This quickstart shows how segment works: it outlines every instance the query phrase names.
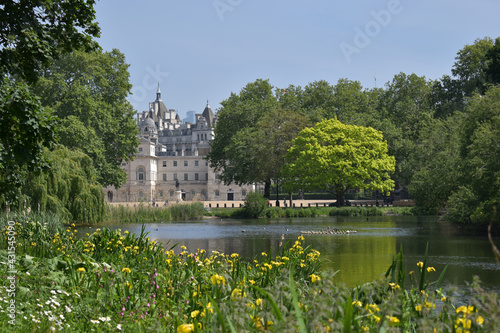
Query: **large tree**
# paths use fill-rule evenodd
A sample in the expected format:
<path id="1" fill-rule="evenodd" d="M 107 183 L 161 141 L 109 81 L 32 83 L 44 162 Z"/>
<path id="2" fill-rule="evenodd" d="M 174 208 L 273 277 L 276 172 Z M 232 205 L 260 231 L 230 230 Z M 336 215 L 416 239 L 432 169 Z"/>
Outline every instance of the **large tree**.
<path id="1" fill-rule="evenodd" d="M 46 164 L 43 158 L 43 148 L 52 145 L 56 140 L 54 133 L 55 121 L 48 110 L 44 109 L 31 91 L 29 85 L 36 81 L 40 70 L 60 54 L 77 49 L 94 49 L 97 45 L 91 38 L 99 36 L 99 28 L 95 21 L 94 1 L 88 0 L 62 1 L 30 0 L 3 1 L 0 7 L 0 134 L 0 191 L 9 201 L 13 201 L 29 170 L 38 170 Z"/>
<path id="2" fill-rule="evenodd" d="M 240 184 L 249 184 L 257 181 L 255 169 L 256 166 L 250 149 L 245 149 L 242 141 L 238 138 L 248 139 L 243 133 L 248 133 L 255 129 L 258 123 L 263 116 L 270 113 L 278 108 L 278 101 L 273 93 L 273 89 L 268 80 L 259 79 L 252 83 L 247 84 L 238 94 L 232 93 L 229 98 L 221 102 L 222 107 L 218 112 L 218 118 L 214 130 L 214 139 L 211 143 L 211 150 L 207 157 L 211 167 L 219 174 L 219 178 L 227 184 L 233 182 Z M 258 179 L 259 182 L 264 180 Z"/>
<path id="3" fill-rule="evenodd" d="M 352 125 L 345 125 L 336 119 L 324 120 L 313 127 L 302 130 L 294 140 L 292 146 L 289 150 L 286 157 L 287 163 L 284 167 L 284 174 L 287 179 L 287 187 L 295 189 L 299 188 L 308 189 L 323 189 L 336 194 L 337 205 L 344 206 L 344 196 L 347 190 L 359 188 L 375 190 L 384 193 L 390 192 L 394 186 L 394 181 L 390 179 L 390 175 L 395 169 L 395 158 L 388 155 L 387 143 L 383 139 L 382 133 L 371 128 Z"/>
<path id="4" fill-rule="evenodd" d="M 93 161 L 99 183 L 103 186 L 113 185 L 118 188 L 126 181 L 126 172 L 119 166 L 123 160 L 131 159 L 135 155 L 138 144 L 137 131 L 133 108 L 126 98 L 130 92 L 128 65 L 125 61 L 125 56 L 115 49 L 110 52 L 75 52 L 61 56 L 59 60 L 53 62 L 44 70 L 40 72 L 40 77 L 34 89 L 44 106 L 52 108 L 60 120 L 58 124 L 61 144 L 74 149 L 78 149 L 90 156 Z"/>

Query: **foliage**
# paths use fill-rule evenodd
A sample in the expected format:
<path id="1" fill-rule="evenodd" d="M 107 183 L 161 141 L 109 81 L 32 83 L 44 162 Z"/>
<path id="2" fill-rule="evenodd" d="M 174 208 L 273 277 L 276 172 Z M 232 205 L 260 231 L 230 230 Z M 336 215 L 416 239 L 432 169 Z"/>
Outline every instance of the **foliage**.
<path id="1" fill-rule="evenodd" d="M 286 157 L 288 163 L 284 168 L 284 172 L 287 177 L 287 186 L 293 189 L 299 188 L 310 189 L 324 188 L 337 194 L 337 203 L 343 206 L 345 193 L 348 189 L 357 188 L 366 188 L 379 191 L 387 194 L 394 186 L 394 182 L 389 178 L 389 174 L 394 171 L 394 158 L 387 154 L 387 144 L 383 139 L 382 134 L 374 129 L 351 125 L 345 125 L 334 119 L 319 122 L 315 127 L 304 129 L 296 138 Z"/>
<path id="2" fill-rule="evenodd" d="M 58 127 L 61 143 L 72 149 L 79 149 L 91 157 L 99 182 L 103 187 L 113 185 L 118 188 L 126 181 L 126 173 L 121 167 L 122 162 L 134 157 L 139 143 L 137 138 L 138 130 L 134 119 L 135 111 L 126 98 L 130 92 L 128 65 L 125 61 L 125 56 L 114 48 L 111 52 L 97 52 L 86 53 L 76 51 L 70 54 L 60 56 L 58 60 L 50 63 L 47 68 L 40 72 L 40 77 L 33 90 L 41 99 L 42 104 L 46 107 L 52 108 L 60 120 Z"/>
<path id="3" fill-rule="evenodd" d="M 412 332 L 434 330 L 438 332 L 494 332 L 500 324 L 500 301 L 497 293 L 484 291 L 475 280 L 471 287 L 458 292 L 450 288 L 442 289 L 437 285 L 443 276 L 427 265 L 426 257 L 408 270 L 403 264 L 402 251 L 397 255 L 385 278 L 350 289 L 337 282 L 334 273 L 319 273 L 320 253 L 309 246 L 301 235 L 293 244 L 283 244 L 273 253 L 263 253 L 251 261 L 238 255 L 200 249 L 190 252 L 183 246 L 175 252 L 172 248 L 163 248 L 147 236 L 143 229 L 138 236 L 127 231 L 103 229 L 79 238 L 72 227 L 56 230 L 52 230 L 32 215 L 20 215 L 14 225 L 1 220 L 0 260 L 7 260 L 6 241 L 9 232 L 18 232 L 19 236 L 16 251 L 16 309 L 15 330 L 20 331 L 50 331 L 79 332 L 91 329 L 102 332 L 121 331 L 148 332 L 153 331 L 176 332 L 257 332 L 262 331 L 359 332 L 363 331 L 392 332 L 407 331 Z M 0 270 L 0 306 L 5 310 L 10 297 L 7 290 L 10 283 L 7 265 L 1 265 Z M 12 331 L 7 311 L 0 311 L 1 331 Z"/>
<path id="4" fill-rule="evenodd" d="M 448 199 L 453 192 L 457 190 L 460 176 L 460 169 L 456 166 L 460 164 L 459 147 L 459 132 L 463 117 L 461 113 L 457 113 L 445 119 L 437 119 L 431 124 L 425 127 L 420 135 L 421 138 L 411 159 L 416 170 L 413 176 L 409 187 L 412 197 L 416 202 L 416 209 L 422 213 L 436 214 L 447 206 Z"/>
<path id="5" fill-rule="evenodd" d="M 40 172 L 48 167 L 47 163 L 43 156 L 44 147 L 51 147 L 55 141 L 55 120 L 50 111 L 42 107 L 39 100 L 34 96 L 27 85 L 23 83 L 17 83 L 4 76 L 0 82 L 0 191 L 11 204 L 18 198 L 18 190 L 23 183 L 29 171 L 34 172 Z"/>
<path id="6" fill-rule="evenodd" d="M 266 209 L 268 200 L 258 193 L 252 191 L 247 194 L 243 208 L 243 214 L 248 217 L 256 218 L 261 216 L 262 212 Z"/>
<path id="7" fill-rule="evenodd" d="M 45 155 L 51 166 L 50 170 L 41 174 L 31 173 L 27 176 L 26 184 L 22 187 L 22 192 L 26 198 L 29 206 L 34 211 L 51 212 L 56 214 L 66 222 L 71 221 L 82 223 L 97 223 L 103 221 L 106 213 L 104 197 L 101 186 L 97 182 L 96 173 L 93 167 L 91 159 L 83 153 L 60 146 L 52 151 L 46 151 Z"/>
<path id="8" fill-rule="evenodd" d="M 61 54 L 77 49 L 93 50 L 97 45 L 91 38 L 99 36 L 99 28 L 95 21 L 94 1 L 78 0 L 70 2 L 30 0 L 4 2 L 0 8 L 0 22 L 2 22 L 2 32 L 0 36 L 0 99 L 0 190 L 12 204 L 18 198 L 19 188 L 25 179 L 28 170 L 32 171 L 41 169 L 45 164 L 42 157 L 44 147 L 50 147 L 56 140 L 54 133 L 54 120 L 49 110 L 43 108 L 28 86 L 37 80 L 39 70 Z"/>

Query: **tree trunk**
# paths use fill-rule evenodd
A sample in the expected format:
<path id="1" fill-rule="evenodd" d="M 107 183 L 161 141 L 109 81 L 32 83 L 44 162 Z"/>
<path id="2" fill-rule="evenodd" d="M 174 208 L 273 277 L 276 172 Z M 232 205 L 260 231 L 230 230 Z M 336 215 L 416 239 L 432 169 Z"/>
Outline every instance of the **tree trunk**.
<path id="1" fill-rule="evenodd" d="M 345 205 L 344 195 L 344 191 L 336 191 L 336 195 L 337 199 L 336 203 L 337 207 L 341 207 Z"/>
<path id="2" fill-rule="evenodd" d="M 270 192 L 271 180 L 266 180 L 265 182 L 264 193 L 264 197 L 268 199 L 270 199 Z"/>

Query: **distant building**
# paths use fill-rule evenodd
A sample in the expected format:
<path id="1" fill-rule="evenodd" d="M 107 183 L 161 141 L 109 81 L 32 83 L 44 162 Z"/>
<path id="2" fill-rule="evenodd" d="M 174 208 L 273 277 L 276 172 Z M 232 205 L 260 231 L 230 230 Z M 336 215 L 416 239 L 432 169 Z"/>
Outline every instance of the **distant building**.
<path id="1" fill-rule="evenodd" d="M 186 118 L 183 119 L 183 122 L 186 123 L 195 123 L 195 111 L 187 111 L 186 114 Z M 208 101 L 207 104 L 208 106 Z"/>
<path id="2" fill-rule="evenodd" d="M 213 127 L 217 120 L 208 103 L 201 114 L 194 114 L 194 122 L 183 123 L 174 109 L 167 109 L 161 97 L 161 92 L 158 85 L 155 102 L 149 103 L 149 110 L 139 114 L 138 121 L 140 143 L 135 160 L 122 162 L 122 167 L 127 173 L 127 182 L 119 189 L 111 186 L 104 188 L 106 200 L 116 202 L 131 202 L 142 201 L 151 202 L 154 198 L 156 202 L 173 201 L 178 201 L 179 195 L 185 201 L 198 200 L 210 201 L 217 200 L 244 200 L 247 194 L 255 189 L 254 185 L 242 186 L 232 184 L 227 186 L 218 180 L 218 175 L 209 167 L 208 162 L 205 158 L 210 150 L 210 142 L 214 137 Z"/>

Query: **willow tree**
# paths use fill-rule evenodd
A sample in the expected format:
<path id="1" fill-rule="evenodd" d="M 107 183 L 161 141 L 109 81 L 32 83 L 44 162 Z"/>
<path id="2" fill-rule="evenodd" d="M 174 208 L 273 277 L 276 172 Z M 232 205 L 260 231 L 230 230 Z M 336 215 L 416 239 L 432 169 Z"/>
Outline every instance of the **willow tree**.
<path id="1" fill-rule="evenodd" d="M 54 212 L 64 220 L 85 223 L 93 223 L 102 222 L 105 216 L 106 209 L 102 188 L 97 179 L 97 174 L 90 157 L 80 151 L 71 150 L 63 146 L 59 146 L 52 151 L 46 150 L 44 154 L 51 166 L 50 170 L 40 173 L 30 173 L 22 190 L 27 202 L 32 209 L 42 211 Z"/>
<path id="2" fill-rule="evenodd" d="M 372 128 L 343 124 L 336 119 L 322 121 L 311 128 L 304 128 L 294 140 L 286 156 L 287 163 L 284 167 L 283 172 L 287 179 L 287 189 L 294 189 L 301 188 L 310 190 L 317 189 L 323 189 L 336 195 L 338 206 L 343 206 L 345 193 L 350 189 L 369 189 L 388 194 L 394 186 L 394 182 L 389 175 L 395 171 L 395 160 L 393 156 L 389 156 L 387 144 L 383 139 L 382 133 Z"/>

